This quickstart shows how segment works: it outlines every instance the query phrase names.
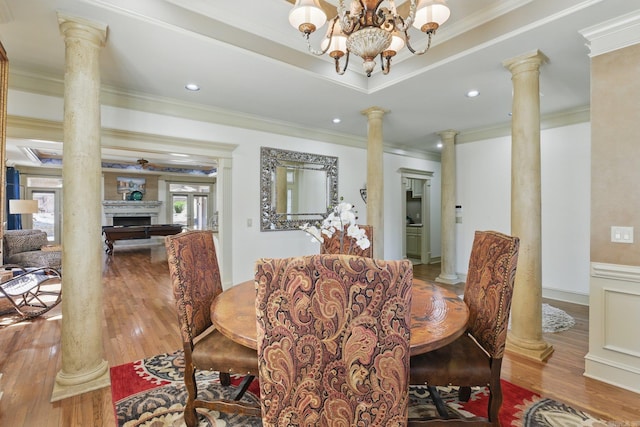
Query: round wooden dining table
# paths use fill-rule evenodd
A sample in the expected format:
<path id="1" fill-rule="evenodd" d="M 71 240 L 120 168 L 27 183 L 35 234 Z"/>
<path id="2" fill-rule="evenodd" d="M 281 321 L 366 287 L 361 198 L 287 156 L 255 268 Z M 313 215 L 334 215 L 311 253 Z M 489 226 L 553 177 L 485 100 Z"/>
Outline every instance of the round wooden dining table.
<path id="1" fill-rule="evenodd" d="M 411 355 L 416 355 L 428 352 L 444 346 L 455 340 L 465 332 L 469 314 L 467 305 L 452 291 L 433 282 L 414 279 L 412 286 L 411 325 L 410 350 Z M 216 328 L 224 335 L 235 342 L 250 348 L 257 349 L 257 333 L 255 303 L 256 290 L 255 282 L 251 280 L 237 285 L 221 293 L 213 302 L 211 308 L 211 319 Z"/>

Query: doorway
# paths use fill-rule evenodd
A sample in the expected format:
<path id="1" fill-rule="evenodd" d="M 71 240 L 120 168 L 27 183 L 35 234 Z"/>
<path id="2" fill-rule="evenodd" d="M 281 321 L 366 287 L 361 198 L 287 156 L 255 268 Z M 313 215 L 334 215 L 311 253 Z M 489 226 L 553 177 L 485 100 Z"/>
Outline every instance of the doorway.
<path id="1" fill-rule="evenodd" d="M 27 176 L 26 181 L 26 199 L 38 200 L 38 212 L 24 217 L 24 228 L 29 228 L 38 229 L 46 232 L 48 240 L 51 244 L 62 244 L 62 214 L 61 210 L 62 202 L 62 177 Z"/>
<path id="2" fill-rule="evenodd" d="M 434 172 L 405 169 L 401 169 L 401 191 L 403 204 L 401 217 L 403 222 L 402 226 L 403 234 L 403 257 L 411 260 L 415 264 L 429 264 L 431 260 L 431 237 L 430 192 L 431 178 Z"/>
<path id="3" fill-rule="evenodd" d="M 214 209 L 210 205 L 213 201 L 214 197 L 210 197 L 212 190 L 212 185 L 206 184 L 169 183 L 170 198 L 171 202 L 168 207 L 171 209 L 170 215 L 172 224 L 177 224 L 182 225 L 192 230 L 203 230 L 207 229 L 210 221 L 210 213 Z"/>

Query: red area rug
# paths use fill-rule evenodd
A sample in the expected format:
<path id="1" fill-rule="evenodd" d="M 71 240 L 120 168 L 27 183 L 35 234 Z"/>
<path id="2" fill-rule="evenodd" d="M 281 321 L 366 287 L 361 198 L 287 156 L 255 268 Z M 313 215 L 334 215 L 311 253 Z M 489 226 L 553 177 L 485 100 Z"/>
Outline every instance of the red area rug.
<path id="1" fill-rule="evenodd" d="M 155 427 L 170 426 L 184 426 L 182 412 L 186 396 L 182 377 L 184 362 L 182 350 L 169 354 L 164 354 L 111 368 L 111 385 L 114 408 L 118 427 L 151 426 Z M 500 416 L 501 426 L 532 427 L 603 426 L 604 422 L 555 400 L 544 398 L 532 392 L 502 380 L 504 400 Z M 474 389 L 469 402 L 458 402 L 456 389 L 442 386 L 440 392 L 451 412 L 467 416 L 486 416 L 488 393 L 484 388 Z M 201 415 L 199 426 L 262 426 L 261 420 L 255 417 L 198 410 Z M 197 373 L 199 392 L 203 398 L 231 396 L 234 391 L 220 385 L 217 372 Z M 421 414 L 436 414 L 426 387 L 411 386 L 410 394 L 412 401 L 409 417 Z M 243 399 L 258 402 L 258 384 L 255 380 Z M 231 379 L 238 385 L 241 377 Z"/>

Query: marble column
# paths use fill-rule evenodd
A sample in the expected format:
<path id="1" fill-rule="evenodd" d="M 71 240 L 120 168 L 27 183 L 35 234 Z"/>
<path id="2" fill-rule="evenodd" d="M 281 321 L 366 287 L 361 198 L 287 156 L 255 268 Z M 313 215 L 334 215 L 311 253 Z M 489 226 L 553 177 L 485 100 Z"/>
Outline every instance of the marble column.
<path id="1" fill-rule="evenodd" d="M 384 185 L 383 162 L 383 142 L 382 121 L 384 114 L 389 112 L 378 107 L 372 107 L 361 112 L 368 117 L 368 137 L 367 160 L 367 224 L 373 226 L 373 256 L 377 259 L 384 259 Z"/>
<path id="2" fill-rule="evenodd" d="M 456 187 L 456 169 L 455 146 L 455 138 L 458 132 L 454 130 L 447 130 L 439 133 L 442 139 L 441 164 L 441 253 L 441 272 L 435 281 L 447 284 L 455 284 L 461 281 L 455 271 L 456 236 L 455 234 L 456 214 L 455 209 L 456 197 L 455 193 Z"/>
<path id="3" fill-rule="evenodd" d="M 87 21 L 83 19 L 59 14 L 58 19 L 61 33 L 64 37 L 66 66 L 65 70 L 63 164 L 63 279 L 61 356 L 62 360 L 61 370 L 57 374 L 51 401 L 55 401 L 110 385 L 108 365 L 103 356 L 102 335 L 103 326 L 102 293 L 101 185 L 100 92 L 99 54 L 106 41 L 106 26 Z"/>
<path id="4" fill-rule="evenodd" d="M 507 345 L 508 350 L 536 360 L 546 360 L 554 349 L 542 339 L 542 280 L 541 245 L 541 165 L 540 142 L 540 109 L 539 76 L 540 68 L 548 59 L 538 50 L 504 61 L 503 65 L 511 72 L 513 85 L 512 118 L 511 227 L 511 234 L 520 238 L 520 247 L 511 312 L 511 329 L 508 334 Z"/>

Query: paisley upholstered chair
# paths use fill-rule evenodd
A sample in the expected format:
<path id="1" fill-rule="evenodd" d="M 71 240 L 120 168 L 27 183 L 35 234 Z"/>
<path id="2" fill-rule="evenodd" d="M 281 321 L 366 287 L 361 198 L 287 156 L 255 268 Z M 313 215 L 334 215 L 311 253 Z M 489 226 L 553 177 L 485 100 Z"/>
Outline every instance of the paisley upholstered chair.
<path id="1" fill-rule="evenodd" d="M 467 333 L 449 345 L 431 352 L 411 357 L 410 382 L 416 385 L 428 385 L 441 417 L 448 418 L 444 406 L 437 393 L 436 386 L 459 385 L 459 396 L 461 400 L 469 400 L 471 386 L 488 386 L 490 391 L 488 407 L 488 417 L 484 419 L 475 418 L 464 420 L 475 425 L 488 425 L 499 426 L 498 414 L 502 403 L 502 394 L 500 382 L 501 365 L 504 352 L 519 248 L 519 238 L 491 231 L 477 231 L 473 242 L 464 294 L 464 302 L 468 305 L 470 314 Z M 410 419 L 409 425 L 421 425 L 440 420 L 421 421 Z"/>
<path id="2" fill-rule="evenodd" d="M 196 407 L 225 412 L 229 412 L 260 416 L 260 405 L 256 402 L 248 402 L 240 400 L 253 379 L 258 373 L 257 351 L 236 343 L 222 335 L 219 331 L 212 329 L 210 307 L 214 298 L 222 292 L 222 288 L 212 231 L 191 231 L 165 237 L 169 269 L 172 281 L 184 351 L 185 367 L 184 380 L 188 395 L 184 413 L 185 422 L 188 427 L 195 427 L 198 423 Z M 205 401 L 197 398 L 198 392 L 195 377 L 196 370 L 215 370 L 220 372 L 220 383 L 226 386 L 230 386 L 230 374 L 246 375 L 234 398 L 212 401 Z"/>
<path id="3" fill-rule="evenodd" d="M 408 376 L 412 266 L 408 260 L 386 261 L 347 255 L 314 255 L 285 259 L 262 259 L 257 262 L 255 279 L 257 288 L 256 310 L 262 418 L 264 427 L 296 425 L 359 425 L 392 427 L 406 425 L 408 413 Z"/>
<path id="4" fill-rule="evenodd" d="M 346 226 L 343 233 L 344 237 L 341 240 L 340 233 L 334 233 L 331 238 L 324 236 L 324 241 L 321 245 L 320 252 L 322 254 L 346 254 L 373 258 L 373 227 L 370 225 L 358 225 L 358 227 L 364 230 L 370 242 L 370 246 L 365 249 L 361 249 L 356 243 L 354 238 L 346 236 Z"/>

